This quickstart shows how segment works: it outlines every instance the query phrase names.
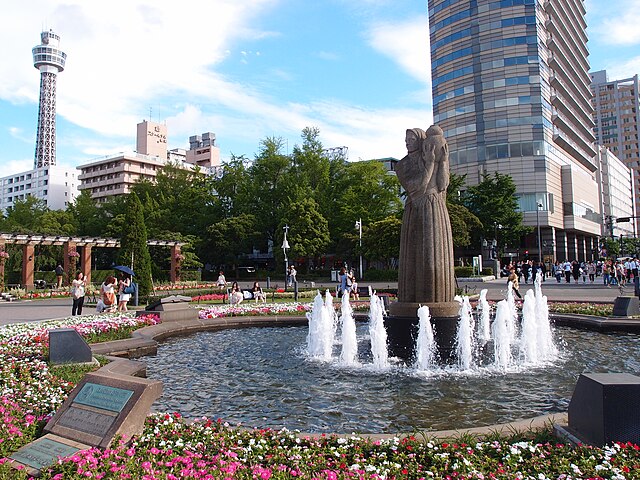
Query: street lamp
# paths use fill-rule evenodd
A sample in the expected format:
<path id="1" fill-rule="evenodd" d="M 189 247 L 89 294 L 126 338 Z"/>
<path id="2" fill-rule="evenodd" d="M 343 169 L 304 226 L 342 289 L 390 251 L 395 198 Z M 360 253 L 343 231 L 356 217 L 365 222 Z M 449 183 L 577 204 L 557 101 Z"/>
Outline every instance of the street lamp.
<path id="1" fill-rule="evenodd" d="M 284 232 L 284 237 L 282 245 L 283 253 L 284 253 L 285 269 L 285 291 L 287 286 L 288 264 L 287 251 L 290 247 L 290 246 L 287 240 L 287 234 L 289 228 L 291 228 L 287 225 L 283 226 Z"/>
<path id="2" fill-rule="evenodd" d="M 355 228 L 359 230 L 359 245 L 360 249 L 359 264 L 359 275 L 361 281 L 363 277 L 363 271 L 362 250 L 362 222 L 361 218 L 355 222 Z"/>
<path id="3" fill-rule="evenodd" d="M 541 202 L 536 202 L 536 215 L 537 231 L 538 255 L 538 259 L 540 264 L 542 261 L 541 236 L 541 231 L 539 218 L 539 214 L 540 208 L 544 207 L 543 206 Z"/>

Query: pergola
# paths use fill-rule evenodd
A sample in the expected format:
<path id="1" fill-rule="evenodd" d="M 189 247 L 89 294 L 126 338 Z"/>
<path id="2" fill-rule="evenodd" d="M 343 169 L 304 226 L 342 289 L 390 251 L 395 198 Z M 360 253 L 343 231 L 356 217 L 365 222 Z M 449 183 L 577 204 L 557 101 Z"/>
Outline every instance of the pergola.
<path id="1" fill-rule="evenodd" d="M 48 235 L 40 235 L 9 233 L 0 233 L 0 251 L 4 251 L 6 244 L 23 245 L 23 258 L 21 284 L 28 290 L 34 288 L 34 245 L 63 245 L 63 265 L 65 272 L 69 269 L 71 258 L 70 253 L 75 251 L 79 255 L 82 271 L 89 283 L 91 279 L 92 257 L 92 247 L 120 248 L 120 240 L 113 238 L 85 237 L 75 237 Z M 171 248 L 171 262 L 170 279 L 172 283 L 179 281 L 179 271 L 181 247 L 185 242 L 157 240 L 147 240 L 147 246 L 167 246 Z M 0 266 L 2 277 L 4 277 L 4 262 L 0 262 Z"/>

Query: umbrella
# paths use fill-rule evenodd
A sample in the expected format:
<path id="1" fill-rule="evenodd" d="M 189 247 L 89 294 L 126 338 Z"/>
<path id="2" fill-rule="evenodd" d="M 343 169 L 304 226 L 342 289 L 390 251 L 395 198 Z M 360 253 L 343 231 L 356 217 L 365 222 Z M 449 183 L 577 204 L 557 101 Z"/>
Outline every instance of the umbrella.
<path id="1" fill-rule="evenodd" d="M 122 272 L 131 276 L 135 276 L 135 274 L 132 269 L 126 266 L 115 266 L 114 269 Z"/>

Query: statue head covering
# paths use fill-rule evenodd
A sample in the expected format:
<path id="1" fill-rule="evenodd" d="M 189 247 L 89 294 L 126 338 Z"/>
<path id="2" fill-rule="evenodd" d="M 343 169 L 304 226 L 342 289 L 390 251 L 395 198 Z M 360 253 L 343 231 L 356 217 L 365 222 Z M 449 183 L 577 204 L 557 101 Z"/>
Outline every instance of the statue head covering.
<path id="1" fill-rule="evenodd" d="M 425 131 L 420 128 L 412 128 L 406 130 L 406 136 L 408 136 L 410 132 L 414 134 L 417 138 L 418 142 L 417 148 L 414 149 L 409 151 L 409 147 L 407 145 L 408 153 L 412 153 L 420 150 L 422 141 L 426 138 L 426 134 Z"/>

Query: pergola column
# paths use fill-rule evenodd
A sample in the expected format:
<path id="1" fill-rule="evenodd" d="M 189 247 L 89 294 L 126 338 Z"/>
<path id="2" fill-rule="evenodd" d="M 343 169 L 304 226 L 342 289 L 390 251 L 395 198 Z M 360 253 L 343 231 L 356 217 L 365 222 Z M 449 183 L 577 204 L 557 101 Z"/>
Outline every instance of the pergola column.
<path id="1" fill-rule="evenodd" d="M 87 284 L 91 283 L 91 274 L 92 264 L 91 260 L 92 256 L 92 246 L 88 244 L 81 249 L 81 262 L 82 272 L 84 276 L 85 280 Z"/>
<path id="2" fill-rule="evenodd" d="M 180 271 L 179 271 L 182 260 L 181 250 L 181 246 L 178 244 L 176 244 L 171 247 L 171 260 L 170 279 L 171 283 L 175 283 L 180 281 Z"/>
<path id="3" fill-rule="evenodd" d="M 69 253 L 76 250 L 76 242 L 68 241 L 63 244 L 63 267 L 65 272 L 68 276 L 68 284 L 72 284 L 71 283 L 75 275 L 75 271 L 71 271 L 71 266 L 75 264 L 75 259 L 71 259 Z"/>
<path id="4" fill-rule="evenodd" d="M 5 281 L 5 266 L 6 258 L 2 257 L 0 257 L 0 292 L 4 290 L 6 282 Z M 4 253 L 6 248 L 5 241 L 2 239 L 0 239 L 0 252 Z"/>
<path id="5" fill-rule="evenodd" d="M 35 262 L 34 257 L 34 244 L 25 244 L 23 247 L 22 277 L 22 284 L 26 290 L 34 290 L 34 266 Z"/>

